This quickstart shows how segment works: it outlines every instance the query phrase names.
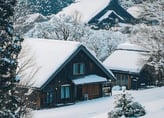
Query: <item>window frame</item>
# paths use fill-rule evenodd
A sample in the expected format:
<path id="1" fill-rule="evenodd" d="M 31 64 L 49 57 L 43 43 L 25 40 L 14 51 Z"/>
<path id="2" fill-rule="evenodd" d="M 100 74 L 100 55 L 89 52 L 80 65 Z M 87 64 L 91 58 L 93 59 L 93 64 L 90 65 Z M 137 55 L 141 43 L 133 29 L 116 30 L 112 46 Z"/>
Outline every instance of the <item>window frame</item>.
<path id="1" fill-rule="evenodd" d="M 52 104 L 54 100 L 54 92 L 52 91 L 47 91 L 43 93 L 43 104 Z"/>
<path id="2" fill-rule="evenodd" d="M 73 66 L 73 75 L 81 75 L 85 74 L 85 63 L 74 63 Z"/>
<path id="3" fill-rule="evenodd" d="M 71 96 L 71 92 L 70 94 L 71 90 L 70 91 L 71 87 L 70 84 L 64 84 L 66 85 L 61 85 L 61 89 L 60 94 L 61 92 L 61 97 L 59 98 L 64 99 L 69 99 Z"/>

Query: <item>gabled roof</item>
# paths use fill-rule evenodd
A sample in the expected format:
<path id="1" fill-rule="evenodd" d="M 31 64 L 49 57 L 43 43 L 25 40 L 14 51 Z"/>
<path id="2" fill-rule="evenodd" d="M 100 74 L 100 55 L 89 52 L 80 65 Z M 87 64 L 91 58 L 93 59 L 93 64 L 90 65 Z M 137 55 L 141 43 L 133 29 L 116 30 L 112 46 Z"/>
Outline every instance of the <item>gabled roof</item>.
<path id="1" fill-rule="evenodd" d="M 148 50 L 144 49 L 143 47 L 132 44 L 124 43 L 125 44 L 120 44 L 116 50 L 102 63 L 110 69 L 114 71 L 120 71 L 124 72 L 133 73 L 139 74 L 142 69 L 147 62 L 150 57 L 150 53 L 149 55 Z"/>
<path id="2" fill-rule="evenodd" d="M 63 14 L 67 16 L 73 16 L 77 15 L 81 17 L 80 18 L 81 22 L 88 23 L 88 21 L 102 10 L 109 4 L 110 0 L 75 0 L 75 2 L 62 10 L 62 11 L 57 14 L 57 16 L 63 15 Z"/>
<path id="3" fill-rule="evenodd" d="M 56 70 L 68 59 L 72 53 L 76 51 L 80 46 L 81 44 L 76 42 L 72 42 L 66 41 L 68 42 L 54 40 L 36 39 L 25 39 L 22 45 L 22 54 L 25 50 L 27 53 L 28 57 L 30 57 L 34 58 L 33 60 L 35 63 L 35 67 L 32 67 L 24 71 L 30 72 L 28 71 L 37 67 L 39 69 L 38 71 L 30 82 L 29 84 L 32 84 L 32 86 L 37 87 L 41 87 Z M 27 60 L 26 59 L 25 57 L 23 60 L 20 60 L 20 64 Z M 23 80 L 22 78 L 20 82 L 23 82 L 28 80 Z M 28 52 L 26 51 L 28 48 Z M 28 79 L 27 77 L 26 79 Z"/>
<path id="4" fill-rule="evenodd" d="M 22 51 L 20 52 L 22 52 L 28 48 L 28 56 L 34 57 L 34 59 L 35 65 L 25 70 L 26 74 L 27 73 L 31 72 L 29 71 L 37 67 L 39 68 L 38 71 L 30 81 L 29 78 L 24 78 L 20 80 L 20 84 L 27 84 L 26 82 L 33 87 L 39 88 L 43 88 L 60 72 L 68 62 L 70 62 L 74 56 L 76 56 L 77 53 L 82 50 L 83 51 L 108 75 L 111 79 L 115 79 L 111 71 L 107 70 L 90 52 L 84 46 L 78 42 L 66 41 L 57 40 L 39 39 L 25 39 L 22 46 L 23 46 Z M 20 64 L 24 62 L 26 58 L 21 59 L 23 60 L 20 59 Z"/>
<path id="5" fill-rule="evenodd" d="M 119 20 L 125 20 L 120 16 L 116 13 L 116 12 L 112 10 L 108 10 L 105 14 L 101 16 L 98 20 L 100 22 L 105 19 L 108 18 L 112 13 L 113 15 L 114 13 L 115 17 L 116 15 Z"/>
<path id="6" fill-rule="evenodd" d="M 90 19 L 88 23 L 90 24 L 97 23 L 100 18 L 109 11 L 112 11 L 110 10 L 114 11 L 117 16 L 119 16 L 120 19 L 117 19 L 121 22 L 130 23 L 136 20 L 134 17 L 123 8 L 121 7 L 118 1 L 119 0 L 110 0 L 109 4 L 105 7 L 103 7 L 105 8 L 98 13 L 97 14 L 96 13 L 94 17 Z"/>

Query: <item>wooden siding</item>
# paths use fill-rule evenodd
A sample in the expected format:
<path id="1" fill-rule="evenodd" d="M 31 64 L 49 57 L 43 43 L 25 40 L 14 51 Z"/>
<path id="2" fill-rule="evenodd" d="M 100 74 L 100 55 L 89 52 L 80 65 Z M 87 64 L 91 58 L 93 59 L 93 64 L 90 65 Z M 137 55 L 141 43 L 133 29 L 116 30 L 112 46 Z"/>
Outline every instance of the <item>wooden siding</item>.
<path id="1" fill-rule="evenodd" d="M 89 96 L 88 97 L 88 99 L 92 99 L 97 98 L 101 96 L 101 92 L 99 91 L 101 91 L 100 86 L 99 84 L 85 84 L 87 85 L 83 85 L 82 88 L 82 94 L 85 98 L 86 96 L 85 95 Z"/>
<path id="2" fill-rule="evenodd" d="M 140 82 L 141 84 L 144 80 L 143 81 L 143 76 L 142 76 L 139 74 L 126 72 L 118 71 L 113 71 L 113 72 L 117 79 L 116 81 L 116 85 L 122 86 L 126 86 L 127 89 L 138 89 L 140 86 Z M 126 78 L 126 80 L 124 79 Z M 124 81 L 125 80 L 125 83 Z"/>

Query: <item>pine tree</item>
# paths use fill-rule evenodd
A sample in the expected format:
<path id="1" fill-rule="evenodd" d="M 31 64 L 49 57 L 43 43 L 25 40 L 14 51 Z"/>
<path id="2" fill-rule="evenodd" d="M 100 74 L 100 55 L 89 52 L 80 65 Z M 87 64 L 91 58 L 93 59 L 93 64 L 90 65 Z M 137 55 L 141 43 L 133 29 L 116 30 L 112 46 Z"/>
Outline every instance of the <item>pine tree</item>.
<path id="1" fill-rule="evenodd" d="M 15 3 L 16 5 L 16 0 L 0 0 L 0 118 L 16 118 L 20 117 L 20 110 L 19 101 L 18 97 L 14 96 L 14 92 L 16 79 L 16 70 L 18 65 L 17 58 L 18 55 L 21 49 L 21 44 L 22 38 L 17 37 L 19 36 L 14 36 L 13 21 L 14 9 Z"/>
<path id="2" fill-rule="evenodd" d="M 145 115 L 146 112 L 145 111 L 144 107 L 140 104 L 138 102 L 134 102 L 133 100 L 133 96 L 132 98 L 131 94 L 127 93 L 126 94 L 124 90 L 123 93 L 119 94 L 115 96 L 115 107 L 113 111 L 112 109 L 112 111 L 108 113 L 108 118 L 118 118 L 123 117 L 128 118 L 130 117 L 137 118 L 137 117 Z"/>

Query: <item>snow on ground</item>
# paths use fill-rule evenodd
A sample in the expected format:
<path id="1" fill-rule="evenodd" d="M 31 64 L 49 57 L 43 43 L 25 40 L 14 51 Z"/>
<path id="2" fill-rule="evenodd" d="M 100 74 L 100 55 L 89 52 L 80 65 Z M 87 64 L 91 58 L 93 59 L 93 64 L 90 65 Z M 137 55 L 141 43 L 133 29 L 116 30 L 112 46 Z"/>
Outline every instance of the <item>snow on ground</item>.
<path id="1" fill-rule="evenodd" d="M 107 113 L 111 110 L 113 109 L 114 95 L 119 93 L 122 91 L 113 91 L 113 96 L 104 97 L 92 100 L 85 101 L 81 102 L 68 106 L 61 107 L 49 109 L 39 110 L 34 111 L 33 114 L 33 118 L 107 118 Z M 158 88 L 154 88 L 142 90 L 134 91 L 128 91 L 126 92 L 130 92 L 135 99 L 134 100 L 134 101 L 138 101 L 140 103 L 145 107 L 147 114 L 141 118 L 163 118 L 164 114 L 164 87 L 160 87 Z"/>

